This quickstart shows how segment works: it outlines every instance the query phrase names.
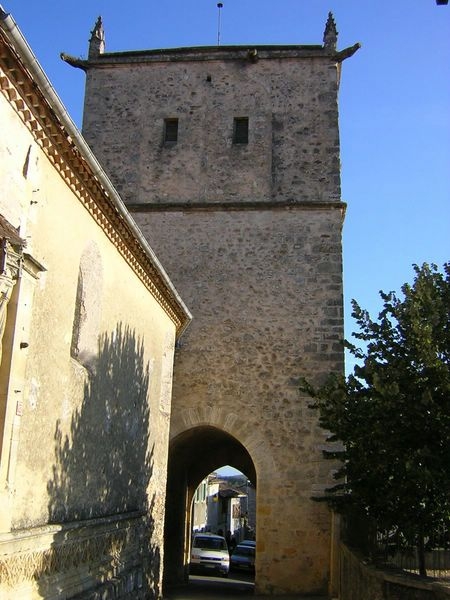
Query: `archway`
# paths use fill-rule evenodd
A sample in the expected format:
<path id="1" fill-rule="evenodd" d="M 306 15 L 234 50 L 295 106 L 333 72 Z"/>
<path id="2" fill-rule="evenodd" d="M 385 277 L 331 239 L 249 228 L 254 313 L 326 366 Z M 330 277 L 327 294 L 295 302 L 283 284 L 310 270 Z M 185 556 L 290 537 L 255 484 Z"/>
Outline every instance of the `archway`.
<path id="1" fill-rule="evenodd" d="M 237 544 L 243 541 L 256 540 L 256 487 L 244 473 L 227 465 L 225 465 L 207 475 L 200 483 L 195 491 L 191 507 L 191 533 L 210 533 L 224 535 L 227 539 L 228 547 L 231 554 Z"/>
<path id="2" fill-rule="evenodd" d="M 231 465 L 246 475 L 251 482 L 256 486 L 256 469 L 249 452 L 237 439 L 220 429 L 210 426 L 197 426 L 181 433 L 171 441 L 169 449 L 168 477 L 165 518 L 164 585 L 171 585 L 186 582 L 188 577 L 191 502 L 197 486 L 208 474 L 225 464 Z"/>

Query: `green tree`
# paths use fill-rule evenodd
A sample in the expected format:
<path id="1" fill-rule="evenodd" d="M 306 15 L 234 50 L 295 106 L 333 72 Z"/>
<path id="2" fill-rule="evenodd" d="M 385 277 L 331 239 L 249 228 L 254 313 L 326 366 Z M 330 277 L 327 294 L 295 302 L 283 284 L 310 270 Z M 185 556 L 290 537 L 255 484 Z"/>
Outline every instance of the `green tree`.
<path id="1" fill-rule="evenodd" d="M 415 277 L 413 284 L 402 285 L 402 299 L 395 292 L 381 293 L 383 308 L 376 321 L 353 300 L 353 314 L 360 331 L 353 334 L 360 346 L 346 342 L 349 352 L 358 360 L 353 373 L 348 378 L 332 374 L 320 388 L 315 388 L 304 379 L 301 386 L 314 400 L 319 411 L 321 427 L 332 433 L 327 440 L 342 442 L 342 451 L 325 453 L 332 458 L 340 458 L 342 466 L 336 475 L 338 483 L 327 491 L 326 499 L 342 513 L 352 507 L 376 523 L 379 531 L 397 531 L 408 544 L 418 546 L 420 573 L 426 574 L 424 558 L 424 541 L 427 537 L 450 529 L 450 318 L 450 263 L 444 264 L 444 273 L 440 273 L 435 265 L 414 265 Z"/>

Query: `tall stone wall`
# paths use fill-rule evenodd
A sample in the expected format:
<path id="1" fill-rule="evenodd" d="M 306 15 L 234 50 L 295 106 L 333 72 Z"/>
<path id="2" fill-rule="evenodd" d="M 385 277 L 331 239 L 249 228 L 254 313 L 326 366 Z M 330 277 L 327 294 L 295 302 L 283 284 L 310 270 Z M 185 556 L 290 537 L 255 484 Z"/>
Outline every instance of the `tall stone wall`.
<path id="1" fill-rule="evenodd" d="M 171 430 L 174 434 L 205 423 L 205 414 L 223 412 L 223 420 L 208 422 L 234 436 L 250 451 L 257 473 L 257 521 L 258 553 L 257 578 L 259 589 L 265 592 L 288 592 L 300 583 L 304 592 L 326 590 L 330 536 L 327 510 L 310 499 L 331 482 L 329 461 L 324 461 L 320 449 L 325 437 L 318 425 L 316 412 L 308 407 L 308 400 L 301 397 L 298 388 L 298 376 L 318 377 L 342 369 L 341 211 L 337 210 L 280 209 L 276 210 L 223 210 L 135 213 L 137 222 L 156 248 L 189 304 L 193 307 L 194 319 L 176 354 Z"/>
<path id="2" fill-rule="evenodd" d="M 198 202 L 226 203 L 250 201 L 257 203 L 265 201 L 314 202 L 340 200 L 339 143 L 337 120 L 337 79 L 335 62 L 321 56 L 311 57 L 303 50 L 297 48 L 279 52 L 259 51 L 261 58 L 256 62 L 249 61 L 246 49 L 203 52 L 194 49 L 168 55 L 147 54 L 139 57 L 124 55 L 104 55 L 99 58 L 99 69 L 94 64 L 88 69 L 83 122 L 83 133 L 112 178 L 127 204 Z M 233 121 L 235 117 L 249 117 L 249 144 L 233 144 Z M 164 122 L 165 118 L 179 118 L 177 143 L 164 143 Z M 122 60 L 127 67 L 115 68 Z"/>
<path id="3" fill-rule="evenodd" d="M 256 590 L 263 594 L 283 593 L 324 594 L 328 589 L 330 569 L 331 518 L 325 506 L 311 500 L 331 482 L 330 463 L 323 460 L 324 433 L 319 427 L 316 413 L 297 389 L 300 375 L 317 380 L 326 374 L 343 369 L 342 263 L 341 230 L 345 207 L 340 201 L 338 114 L 337 108 L 338 62 L 335 50 L 318 46 L 217 48 L 98 54 L 81 65 L 87 72 L 83 133 L 119 189 L 141 229 L 195 316 L 176 353 L 171 426 L 171 440 L 219 431 L 238 441 L 251 457 L 257 481 L 257 525 Z M 165 516 L 171 527 L 166 552 L 176 534 L 181 538 L 166 567 L 181 574 L 173 564 L 189 561 L 187 516 L 182 515 L 184 480 L 195 487 L 183 463 L 172 482 Z M 235 143 L 232 130 L 237 117 L 249 119 L 248 143 Z M 178 119 L 178 139 L 170 142 L 164 140 L 165 119 Z M 200 451 L 189 464 L 205 460 Z M 198 469 L 198 484 L 205 474 Z"/>
<path id="4" fill-rule="evenodd" d="M 38 598 L 130 598 L 159 597 L 161 585 L 173 360 L 176 335 L 189 321 L 189 314 L 163 269 L 126 212 L 118 196 L 62 107 L 14 22 L 0 8 L 0 120 L 3 129 L 0 138 L 0 235 L 2 260 L 0 318 L 0 598 L 7 600 Z"/>

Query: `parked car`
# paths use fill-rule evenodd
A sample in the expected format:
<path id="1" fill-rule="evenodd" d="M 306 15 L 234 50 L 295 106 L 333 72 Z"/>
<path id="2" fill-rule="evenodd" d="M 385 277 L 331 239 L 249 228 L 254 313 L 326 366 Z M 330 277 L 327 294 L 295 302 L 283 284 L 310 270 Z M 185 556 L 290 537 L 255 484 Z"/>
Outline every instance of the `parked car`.
<path id="1" fill-rule="evenodd" d="M 251 571 L 253 572 L 255 568 L 255 543 L 244 543 L 244 542 L 237 545 L 232 554 L 230 558 L 230 569 L 235 569 Z"/>
<path id="2" fill-rule="evenodd" d="M 208 533 L 200 533 L 193 536 L 192 544 L 190 566 L 190 573 L 204 573 L 218 574 L 227 578 L 229 572 L 230 560 L 227 543 L 224 537 Z"/>
<path id="3" fill-rule="evenodd" d="M 246 545 L 251 546 L 255 548 L 256 546 L 256 541 L 254 540 L 244 540 L 240 542 L 240 545 Z"/>

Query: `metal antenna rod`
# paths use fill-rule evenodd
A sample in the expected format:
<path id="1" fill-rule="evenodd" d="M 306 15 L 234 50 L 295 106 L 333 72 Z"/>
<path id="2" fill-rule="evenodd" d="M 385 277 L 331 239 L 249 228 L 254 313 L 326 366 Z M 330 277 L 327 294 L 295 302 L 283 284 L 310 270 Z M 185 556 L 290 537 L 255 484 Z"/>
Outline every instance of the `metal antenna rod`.
<path id="1" fill-rule="evenodd" d="M 217 2 L 218 12 L 218 29 L 217 44 L 219 47 L 220 43 L 220 36 L 221 18 L 221 9 L 223 8 L 223 4 L 224 3 L 220 2 L 218 4 Z"/>

